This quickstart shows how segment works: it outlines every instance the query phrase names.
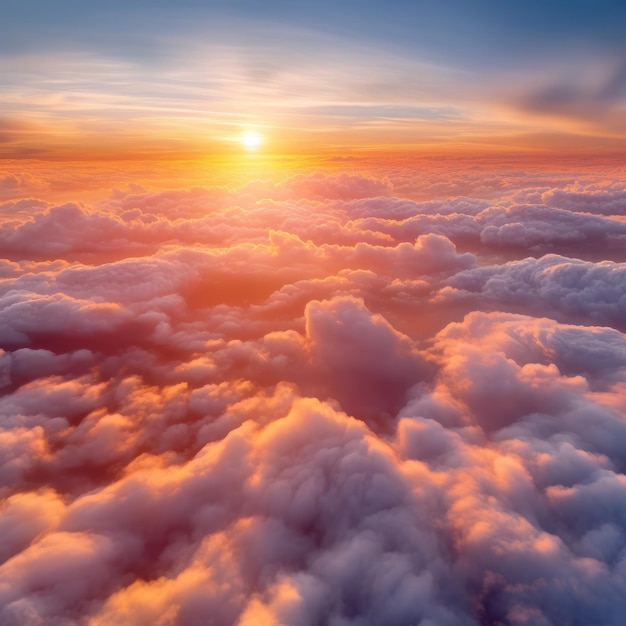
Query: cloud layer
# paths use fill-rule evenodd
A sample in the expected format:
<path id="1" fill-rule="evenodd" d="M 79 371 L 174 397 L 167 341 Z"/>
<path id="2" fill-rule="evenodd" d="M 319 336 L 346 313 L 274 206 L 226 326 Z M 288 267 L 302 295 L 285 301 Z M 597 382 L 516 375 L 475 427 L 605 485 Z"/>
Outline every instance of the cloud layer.
<path id="1" fill-rule="evenodd" d="M 626 267 L 620 255 L 626 236 L 626 184 L 609 167 L 576 181 L 569 173 L 460 170 L 452 166 L 436 172 L 304 173 L 280 182 L 253 181 L 241 186 L 150 191 L 135 186 L 88 205 L 17 197 L 0 206 L 0 383 L 0 625 L 105 626 L 112 624 L 338 626 L 621 624 L 626 605 Z M 0 182 L 13 196 L 31 177 L 15 172 Z"/>

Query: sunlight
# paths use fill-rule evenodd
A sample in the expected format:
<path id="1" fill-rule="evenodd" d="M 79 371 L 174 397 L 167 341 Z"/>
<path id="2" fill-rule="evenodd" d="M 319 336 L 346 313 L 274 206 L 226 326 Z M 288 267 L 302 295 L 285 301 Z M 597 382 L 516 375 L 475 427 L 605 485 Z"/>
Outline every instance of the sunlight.
<path id="1" fill-rule="evenodd" d="M 255 151 L 263 144 L 264 140 L 263 136 L 257 131 L 253 130 L 247 130 L 241 135 L 240 140 L 245 149 L 249 151 Z"/>

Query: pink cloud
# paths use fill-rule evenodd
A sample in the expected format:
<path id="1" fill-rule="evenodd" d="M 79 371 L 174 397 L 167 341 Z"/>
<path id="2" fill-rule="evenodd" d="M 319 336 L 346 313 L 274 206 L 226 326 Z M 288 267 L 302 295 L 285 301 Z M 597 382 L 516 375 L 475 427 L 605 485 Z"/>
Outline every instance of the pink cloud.
<path id="1" fill-rule="evenodd" d="M 576 178 L 570 169 L 525 172 L 503 161 L 490 168 L 453 161 L 426 169 L 388 167 L 378 173 L 315 173 L 274 181 L 252 181 L 240 187 L 152 191 L 136 186 L 90 205 L 17 199 L 0 206 L 0 240 L 7 258 L 0 262 L 0 590 L 0 624 L 200 624 L 358 624 L 470 626 L 481 624 L 621 623 L 626 597 L 624 510 L 626 406 L 625 268 L 618 249 L 623 232 L 620 170 L 597 167 Z M 2 174 L 5 188 L 20 199 L 19 186 L 50 183 L 42 169 L 35 180 Z"/>

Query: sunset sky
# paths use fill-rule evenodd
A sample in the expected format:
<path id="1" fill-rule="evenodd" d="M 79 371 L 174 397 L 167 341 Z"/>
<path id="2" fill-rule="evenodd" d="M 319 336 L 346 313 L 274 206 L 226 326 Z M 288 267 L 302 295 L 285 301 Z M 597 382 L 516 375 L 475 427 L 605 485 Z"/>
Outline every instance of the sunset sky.
<path id="1" fill-rule="evenodd" d="M 147 1 L 98 3 L 61 0 L 54 2 L 25 0 L 5 3 L 0 48 L 0 70 L 4 91 L 0 107 L 0 155 L 11 158 L 132 157 L 142 156 L 179 157 L 227 154 L 237 147 L 234 139 L 245 127 L 259 128 L 267 137 L 267 150 L 275 153 L 334 153 L 390 150 L 435 151 L 516 150 L 566 151 L 573 150 L 617 151 L 624 148 L 626 137 L 626 6 L 621 1 L 522 2 L 441 0 L 407 1 L 209 1 Z"/>
<path id="2" fill-rule="evenodd" d="M 0 14 L 0 626 L 623 626 L 626 613 L 626 3 L 602 1 L 320 0 L 7 1 Z"/>

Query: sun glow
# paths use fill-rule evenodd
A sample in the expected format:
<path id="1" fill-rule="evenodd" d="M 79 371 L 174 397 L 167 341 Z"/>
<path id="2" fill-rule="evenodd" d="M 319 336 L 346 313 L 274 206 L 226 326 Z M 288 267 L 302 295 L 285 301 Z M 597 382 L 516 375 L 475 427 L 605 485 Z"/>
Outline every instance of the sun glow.
<path id="1" fill-rule="evenodd" d="M 240 140 L 245 149 L 249 151 L 255 151 L 263 144 L 264 140 L 263 136 L 257 131 L 253 130 L 247 130 L 241 135 Z"/>

